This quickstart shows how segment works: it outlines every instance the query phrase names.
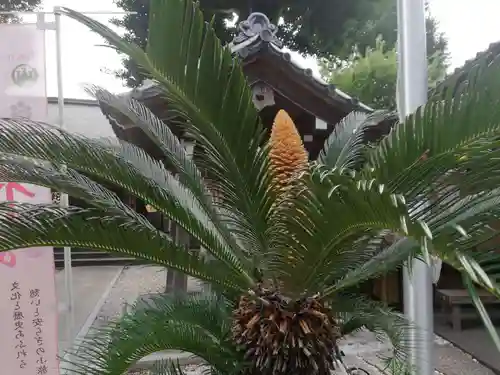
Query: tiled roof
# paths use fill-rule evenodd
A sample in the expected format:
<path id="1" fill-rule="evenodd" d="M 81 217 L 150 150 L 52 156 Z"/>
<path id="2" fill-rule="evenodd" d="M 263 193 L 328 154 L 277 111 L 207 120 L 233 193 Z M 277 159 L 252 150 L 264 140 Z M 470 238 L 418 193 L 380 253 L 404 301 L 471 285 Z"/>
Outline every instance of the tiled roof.
<path id="1" fill-rule="evenodd" d="M 496 42 L 489 45 L 489 47 L 485 50 L 477 53 L 475 57 L 466 61 L 461 67 L 455 69 L 454 72 L 447 76 L 444 81 L 439 84 L 434 91 L 440 91 L 445 88 L 451 87 L 455 87 L 467 78 L 468 75 L 474 67 L 480 64 L 485 63 L 489 63 L 500 56 L 500 42 Z"/>
<path id="2" fill-rule="evenodd" d="M 374 111 L 370 107 L 360 102 L 355 98 L 336 88 L 334 84 L 329 84 L 319 77 L 315 76 L 310 68 L 306 68 L 287 51 L 283 49 L 283 43 L 276 37 L 277 27 L 272 24 L 266 15 L 261 13 L 252 13 L 247 19 L 239 23 L 238 28 L 238 33 L 233 39 L 229 46 L 233 54 L 243 59 L 253 56 L 262 51 L 268 52 L 276 55 L 282 58 L 285 64 L 289 64 L 299 75 L 303 75 L 305 79 L 309 80 L 317 89 L 322 90 L 324 94 L 344 102 L 347 102 L 364 111 Z"/>
<path id="3" fill-rule="evenodd" d="M 335 85 L 327 83 L 319 77 L 315 76 L 310 68 L 305 68 L 300 62 L 293 58 L 291 54 L 282 48 L 282 43 L 276 36 L 277 27 L 269 21 L 268 17 L 261 13 L 252 13 L 247 19 L 239 23 L 238 28 L 238 33 L 229 45 L 229 47 L 234 56 L 244 59 L 254 56 L 260 52 L 268 52 L 276 55 L 282 58 L 284 63 L 290 65 L 296 72 L 307 80 L 321 92 L 325 95 L 337 100 L 343 104 L 347 104 L 354 109 L 371 112 L 373 109 L 335 87 Z M 142 99 L 146 99 L 158 95 L 160 92 L 153 81 L 149 80 L 145 80 L 142 85 L 131 92 L 130 95 L 134 96 L 138 96 Z"/>

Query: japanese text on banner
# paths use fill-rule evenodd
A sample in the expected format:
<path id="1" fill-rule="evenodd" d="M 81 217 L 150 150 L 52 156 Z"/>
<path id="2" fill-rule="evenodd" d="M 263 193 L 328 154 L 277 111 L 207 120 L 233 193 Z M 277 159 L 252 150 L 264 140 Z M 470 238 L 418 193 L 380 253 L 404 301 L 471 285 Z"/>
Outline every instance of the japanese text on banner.
<path id="1" fill-rule="evenodd" d="M 59 375 L 57 322 L 58 312 L 56 299 L 53 249 L 48 247 L 34 247 L 27 249 L 19 249 L 0 253 L 0 332 L 11 332 L 11 336 L 0 341 L 0 360 L 2 364 L 1 374 L 16 375 Z M 47 121 L 47 106 L 45 68 L 45 32 L 35 25 L 19 24 L 0 24 L 0 117 L 28 118 L 37 121 Z M 30 184 L 3 180 L 0 184 L 0 202 L 51 203 L 51 189 Z M 19 219 L 20 211 L 13 210 L 9 215 L 0 216 L 1 225 L 5 227 L 13 220 Z"/>

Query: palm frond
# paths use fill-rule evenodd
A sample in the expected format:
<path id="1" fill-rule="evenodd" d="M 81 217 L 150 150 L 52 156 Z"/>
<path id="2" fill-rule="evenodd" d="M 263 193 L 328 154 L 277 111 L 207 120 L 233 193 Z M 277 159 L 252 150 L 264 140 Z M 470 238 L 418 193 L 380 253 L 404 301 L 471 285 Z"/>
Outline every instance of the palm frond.
<path id="1" fill-rule="evenodd" d="M 335 300 L 333 300 L 331 305 L 334 310 L 339 311 L 338 317 L 341 321 L 341 332 L 344 337 L 357 331 L 365 329 L 374 333 L 377 339 L 383 342 L 389 341 L 392 347 L 391 351 L 392 356 L 384 359 L 389 361 L 402 364 L 407 362 L 410 354 L 416 349 L 415 344 L 423 339 L 423 332 L 413 324 L 407 320 L 405 316 L 389 308 L 384 303 L 372 301 L 362 296 L 340 294 Z M 410 341 L 410 337 L 414 339 Z"/>
<path id="2" fill-rule="evenodd" d="M 472 298 L 473 303 L 477 310 L 484 324 L 488 331 L 497 350 L 500 352 L 500 338 L 496 329 L 492 322 L 490 317 L 480 297 L 477 292 L 476 286 L 474 284 L 472 280 L 469 276 L 464 274 L 463 276 L 464 284 Z"/>
<path id="3" fill-rule="evenodd" d="M 344 275 L 335 280 L 334 284 L 324 289 L 323 294 L 326 296 L 331 295 L 359 284 L 364 281 L 380 276 L 389 271 L 396 269 L 404 264 L 406 260 L 413 258 L 420 252 L 420 244 L 412 238 L 403 237 L 382 250 L 376 251 L 370 251 L 368 248 L 366 252 L 360 251 L 356 254 L 362 259 L 357 259 L 354 255 L 349 258 L 354 261 L 345 271 Z"/>
<path id="4" fill-rule="evenodd" d="M 188 233 L 201 242 L 211 255 L 225 263 L 237 273 L 248 274 L 251 269 L 243 255 L 237 256 L 238 248 L 231 247 L 234 243 L 227 243 L 227 238 L 216 228 L 204 209 L 199 205 L 190 190 L 181 184 L 161 163 L 154 160 L 141 149 L 131 144 L 124 142 L 112 145 L 101 140 L 89 139 L 42 123 L 25 120 L 0 120 L 1 130 L 0 148 L 8 157 L 4 157 L 4 165 L 12 164 L 10 171 L 10 178 L 16 180 L 24 178 L 29 182 L 38 183 L 60 190 L 62 186 L 48 185 L 49 171 L 45 170 L 45 175 L 38 173 L 38 182 L 30 174 L 17 169 L 20 175 L 16 176 L 14 166 L 14 155 L 44 161 L 58 166 L 64 164 L 69 168 L 118 187 L 165 213 L 172 220 L 184 228 Z M 88 199 L 78 190 L 73 188 L 71 192 L 75 198 L 80 198 L 92 205 L 93 201 Z M 251 276 L 247 276 L 248 284 L 252 284 Z M 66 175 L 66 180 L 72 176 Z M 63 178 L 60 173 L 58 178 Z"/>
<path id="5" fill-rule="evenodd" d="M 366 134 L 370 127 L 375 126 L 385 119 L 392 115 L 390 111 L 378 111 L 372 114 L 368 114 L 360 112 L 351 112 L 339 122 L 325 142 L 325 144 L 318 157 L 317 161 L 331 168 L 341 168 L 354 169 L 362 165 L 364 153 L 366 145 Z"/>
<path id="6" fill-rule="evenodd" d="M 482 151 L 480 146 L 493 145 L 500 134 L 500 85 L 495 78 L 500 74 L 500 59 L 497 58 L 477 74 L 472 72 L 463 91 L 455 97 L 432 101 L 421 107 L 413 114 L 407 117 L 404 122 L 395 126 L 389 135 L 370 154 L 369 163 L 369 178 L 374 177 L 381 183 L 385 183 L 389 189 L 404 194 L 406 189 L 412 189 L 414 184 L 431 184 L 435 178 L 434 172 L 438 169 L 443 175 L 455 168 L 458 159 L 474 155 Z M 415 167 L 419 165 L 426 160 L 427 171 L 433 172 L 429 177 L 425 174 L 417 175 Z"/>
<path id="7" fill-rule="evenodd" d="M 487 50 L 478 53 L 476 57 L 467 61 L 464 65 L 457 69 L 436 86 L 436 88 L 430 92 L 429 96 L 432 100 L 438 98 L 443 98 L 457 96 L 463 89 L 464 85 L 467 85 L 471 74 L 475 71 L 481 70 L 484 66 L 488 66 L 492 62 L 500 55 L 500 43 L 496 42 L 491 44 Z"/>
<path id="8" fill-rule="evenodd" d="M 219 201 L 233 210 L 233 224 L 248 245 L 255 249 L 267 248 L 268 239 L 265 235 L 268 211 L 272 204 L 272 197 L 267 190 L 269 178 L 267 149 L 262 147 L 264 133 L 251 99 L 251 93 L 238 62 L 232 59 L 230 51 L 222 46 L 210 24 L 205 24 L 199 6 L 188 0 L 153 0 L 151 4 L 147 53 L 123 40 L 119 35 L 104 25 L 82 14 L 65 8 L 64 14 L 87 26 L 100 35 L 112 46 L 132 59 L 159 85 L 172 110 L 185 121 L 187 135 L 194 140 L 204 157 L 202 169 L 210 176 L 213 189 L 217 192 Z"/>
<path id="9" fill-rule="evenodd" d="M 86 88 L 86 92 L 97 100 L 103 106 L 112 109 L 113 114 L 123 117 L 142 130 L 155 144 L 162 152 L 166 158 L 169 165 L 174 166 L 174 171 L 179 177 L 181 183 L 189 187 L 189 188 L 200 202 L 209 207 L 211 206 L 210 193 L 203 179 L 202 174 L 179 140 L 165 123 L 160 119 L 148 108 L 138 101 L 128 96 L 119 96 L 111 93 L 103 88 L 96 86 L 90 86 Z M 113 119 L 120 125 L 120 119 Z"/>
<path id="10" fill-rule="evenodd" d="M 488 270 L 475 260 L 477 250 L 474 245 L 481 242 L 483 235 L 497 236 L 497 231 L 487 229 L 498 216 L 498 183 L 500 179 L 500 168 L 498 168 L 500 127 L 500 85 L 497 78 L 500 73 L 500 57 L 484 60 L 468 72 L 467 77 L 448 91 L 435 96 L 424 106 L 393 128 L 392 132 L 370 154 L 368 166 L 363 172 L 367 180 L 373 178 L 394 194 L 401 194 L 404 198 L 412 220 L 423 221 L 429 234 L 427 243 L 421 244 L 419 253 L 425 260 L 432 252 L 459 270 L 468 279 L 500 297 L 497 264 Z M 480 312 L 482 307 L 476 304 Z"/>
<path id="11" fill-rule="evenodd" d="M 239 255 L 243 252 L 238 248 L 244 244 L 234 238 L 234 234 L 228 229 L 230 223 L 226 215 L 222 215 L 223 210 L 217 207 L 217 203 L 203 178 L 202 173 L 192 159 L 187 154 L 185 149 L 179 140 L 165 123 L 156 116 L 145 106 L 139 102 L 126 96 L 118 96 L 96 86 L 87 87 L 87 92 L 98 100 L 101 106 L 111 109 L 113 113 L 121 118 L 125 118 L 138 127 L 152 140 L 165 156 L 167 164 L 172 166 L 180 183 L 188 188 L 191 193 L 191 197 L 199 206 L 213 223 L 224 238 Z M 130 154 L 123 155 L 130 162 Z"/>
<path id="12" fill-rule="evenodd" d="M 161 360 L 156 362 L 151 370 L 150 369 L 148 375 L 185 375 L 185 372 L 179 363 L 179 361 L 175 361 L 167 359 Z"/>
<path id="13" fill-rule="evenodd" d="M 491 323 L 491 320 L 476 292 L 476 287 L 480 286 L 500 299 L 500 258 L 497 242 L 500 237 L 500 232 L 498 228 L 498 221 L 500 217 L 500 191 L 497 187 L 498 169 L 493 161 L 497 158 L 498 150 L 489 150 L 457 164 L 455 170 L 460 176 L 459 180 L 453 179 L 453 185 L 444 183 L 436 184 L 433 188 L 432 200 L 419 198 L 423 202 L 413 204 L 413 218 L 425 220 L 432 235 L 432 241 L 429 245 L 429 251 L 438 256 L 461 273 L 466 287 L 492 339 L 497 346 L 499 342 L 498 334 Z M 468 188 L 475 183 L 485 190 L 466 195 L 462 193 L 464 187 Z M 468 173 L 460 173 L 466 169 Z M 472 163 L 475 168 L 470 169 Z M 480 164 L 477 159 L 482 159 Z"/>
<path id="14" fill-rule="evenodd" d="M 5 181 L 28 183 L 46 187 L 56 191 L 62 191 L 87 203 L 92 206 L 116 215 L 123 217 L 129 216 L 149 230 L 156 230 L 147 219 L 123 203 L 117 194 L 72 169 L 64 168 L 58 168 L 52 164 L 31 159 L 18 157 L 17 155 L 4 154 L 0 153 L 0 180 Z"/>
<path id="15" fill-rule="evenodd" d="M 499 265 L 500 256 L 491 253 L 496 248 L 484 248 L 483 244 L 499 237 L 500 233 L 495 228 L 500 216 L 499 206 L 500 198 L 498 189 L 472 196 L 461 197 L 452 186 L 451 194 L 442 196 L 434 201 L 422 204 L 417 211 L 413 206 L 413 212 L 409 212 L 409 220 L 419 222 L 425 230 L 426 236 L 419 242 L 415 238 L 405 237 L 401 238 L 382 250 L 372 246 L 366 246 L 364 251 L 359 251 L 356 257 L 356 247 L 347 245 L 347 249 L 352 248 L 352 254 L 347 253 L 345 259 L 340 258 L 346 264 L 351 262 L 351 267 L 346 266 L 347 271 L 339 281 L 327 289 L 327 293 L 333 290 L 338 291 L 401 265 L 405 260 L 415 256 L 422 256 L 428 263 L 430 254 L 435 254 L 449 263 L 453 260 L 452 265 L 462 272 L 466 272 L 474 281 L 497 295 L 500 289 L 495 285 L 496 280 L 500 280 Z M 471 263 L 473 259 L 481 260 L 481 263 Z"/>
<path id="16" fill-rule="evenodd" d="M 96 329 L 71 352 L 72 361 L 67 363 L 70 369 L 80 374 L 91 375 L 122 374 L 141 358 L 158 351 L 171 350 L 188 352 L 202 359 L 216 371 L 223 373 L 231 373 L 243 362 L 241 356 L 236 352 L 235 348 L 227 339 L 229 331 L 230 304 L 214 295 L 171 296 L 164 295 L 153 298 L 148 302 L 134 306 L 130 312 L 103 328 Z M 166 370 L 165 374 L 179 374 L 182 370 L 172 362 L 158 364 L 158 370 Z"/>
<path id="17" fill-rule="evenodd" d="M 403 195 L 387 191 L 384 185 L 378 185 L 376 179 L 364 180 L 363 175 L 351 177 L 336 170 L 318 166 L 312 171 L 311 179 L 320 178 L 321 184 L 312 184 L 290 205 L 295 207 L 278 220 L 281 226 L 276 232 L 294 233 L 294 237 L 276 234 L 276 245 L 286 250 L 276 262 L 275 269 L 299 288 L 323 292 L 326 296 L 338 292 L 401 265 L 407 260 L 417 256 L 430 263 L 431 255 L 436 255 L 443 259 L 451 259 L 461 252 L 470 255 L 472 250 L 471 243 L 464 241 L 463 237 L 469 237 L 486 225 L 490 225 L 500 216 L 494 207 L 498 206 L 500 190 L 498 189 L 462 198 L 454 186 L 441 184 L 441 194 L 431 203 L 422 196 L 409 200 Z M 495 294 L 499 293 L 500 289 L 492 284 L 491 278 L 496 278 L 499 273 L 487 275 L 479 265 L 474 267 L 477 278 L 469 271 L 472 278 Z M 383 250 L 380 246 L 380 239 L 387 230 L 397 233 L 402 238 Z M 478 177 L 473 174 L 463 177 L 464 182 Z M 338 272 L 337 265 L 344 272 Z"/>
<path id="18" fill-rule="evenodd" d="M 132 217 L 127 215 L 118 216 L 116 211 L 112 212 L 96 209 L 85 209 L 73 207 L 65 208 L 49 205 L 36 205 L 25 203 L 7 203 L 0 203 L 0 252 L 13 249 L 43 246 L 87 248 L 124 254 L 165 266 L 202 280 L 219 285 L 224 289 L 245 291 L 247 287 L 242 275 L 231 272 L 222 262 L 213 260 L 213 267 L 207 267 L 205 261 L 197 252 L 191 253 L 188 249 L 176 245 L 169 236 L 162 232 L 143 225 Z"/>
<path id="19" fill-rule="evenodd" d="M 318 167 L 311 174 L 303 177 L 306 188 L 301 191 L 280 214 L 271 237 L 275 240 L 273 247 L 279 255 L 273 259 L 273 269 L 279 279 L 287 279 L 291 285 L 299 289 L 321 291 L 325 285 L 331 285 L 335 280 L 331 278 L 333 265 L 339 256 L 343 264 L 349 263 L 341 257 L 346 256 L 346 251 L 357 251 L 351 254 L 350 259 L 354 259 L 353 267 L 362 265 L 355 258 L 365 259 L 363 246 L 355 246 L 360 239 L 379 235 L 388 229 L 403 236 L 412 236 L 418 241 L 426 241 L 428 234 L 425 223 L 411 219 L 403 197 L 392 194 L 372 180 L 368 181 L 361 178 L 354 178 L 336 169 L 330 170 Z M 392 266 L 402 261 L 401 256 L 397 251 L 389 251 L 380 256 Z M 376 269 L 383 270 L 384 266 L 379 262 L 371 263 Z M 405 246 L 406 257 L 415 246 Z M 369 272 L 375 272 L 370 265 Z M 391 256 L 395 263 L 390 262 Z"/>
<path id="20" fill-rule="evenodd" d="M 492 242 L 497 242 L 500 237 L 500 232 L 488 226 L 476 225 L 474 229 L 466 233 L 468 235 L 455 242 L 456 248 L 447 250 L 452 254 L 443 260 L 461 273 L 464 285 L 470 296 L 486 328 L 498 350 L 500 350 L 500 338 L 483 303 L 480 298 L 477 292 L 478 286 L 500 299 L 500 254 L 497 246 L 489 247 L 492 245 L 485 247 L 485 243 Z M 453 244 L 453 242 L 441 247 L 446 248 Z"/>
<path id="21" fill-rule="evenodd" d="M 500 216 L 500 207 L 498 203 L 498 197 L 485 200 L 482 211 L 479 204 L 469 209 L 457 210 L 457 219 L 441 224 L 437 235 L 433 242 L 435 253 L 439 254 L 445 261 L 451 264 L 460 271 L 466 271 L 470 278 L 496 295 L 497 289 L 494 285 L 500 281 L 500 275 L 499 271 L 500 259 L 497 242 L 500 237 L 500 232 L 498 228 L 498 223 Z"/>

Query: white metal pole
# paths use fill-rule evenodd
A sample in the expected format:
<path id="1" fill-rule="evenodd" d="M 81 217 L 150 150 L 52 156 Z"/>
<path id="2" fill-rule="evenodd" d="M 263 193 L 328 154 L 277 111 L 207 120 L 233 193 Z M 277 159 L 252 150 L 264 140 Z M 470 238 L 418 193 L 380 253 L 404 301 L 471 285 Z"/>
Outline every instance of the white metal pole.
<path id="1" fill-rule="evenodd" d="M 401 120 L 427 102 L 427 82 L 428 78 L 427 65 L 425 13 L 425 0 L 398 0 L 398 108 Z M 411 267 L 405 267 L 403 276 L 404 298 L 404 308 L 407 318 L 417 326 L 418 330 L 409 339 L 413 350 L 411 354 L 410 363 L 412 367 L 412 373 L 420 375 L 434 375 L 434 369 L 433 346 L 434 342 L 433 323 L 433 307 L 432 274 L 430 267 L 421 260 L 414 260 Z"/>
<path id="2" fill-rule="evenodd" d="M 63 130 L 64 126 L 64 101 L 63 82 L 62 59 L 61 25 L 61 12 L 59 6 L 54 7 L 55 24 L 56 46 L 57 83 L 58 91 L 58 124 Z M 64 276 L 66 297 L 67 319 L 67 338 L 69 343 L 72 343 L 73 339 L 74 317 L 74 306 L 72 268 L 72 256 L 70 247 L 64 247 Z M 69 203 L 68 195 L 62 192 L 60 199 L 61 199 L 60 203 L 62 207 L 68 207 Z"/>

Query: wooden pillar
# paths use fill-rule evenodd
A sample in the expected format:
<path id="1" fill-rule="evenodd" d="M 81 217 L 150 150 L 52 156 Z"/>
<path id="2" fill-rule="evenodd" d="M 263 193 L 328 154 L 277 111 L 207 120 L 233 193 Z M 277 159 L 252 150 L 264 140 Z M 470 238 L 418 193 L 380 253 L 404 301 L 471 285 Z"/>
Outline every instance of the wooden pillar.
<path id="1" fill-rule="evenodd" d="M 165 293 L 187 293 L 187 277 L 184 273 L 172 270 L 173 269 L 167 269 L 166 286 Z M 189 236 L 184 230 L 174 223 L 170 221 L 170 230 L 171 236 L 175 243 L 182 246 L 187 246 L 189 243 Z"/>
<path id="2" fill-rule="evenodd" d="M 144 204 L 131 195 L 126 195 L 122 198 L 124 202 L 138 212 L 148 217 L 149 221 L 158 229 L 165 232 L 170 233 L 171 236 L 174 242 L 182 246 L 183 245 L 187 246 L 189 242 L 189 238 L 186 232 L 165 217 L 153 207 Z M 182 273 L 167 269 L 166 284 L 165 293 L 183 292 L 187 292 L 187 276 Z"/>
<path id="3" fill-rule="evenodd" d="M 167 273 L 166 282 L 166 286 L 165 293 L 180 292 L 187 292 L 187 276 L 180 272 L 174 271 L 168 268 Z M 189 241 L 189 236 L 184 230 L 174 223 L 169 220 L 169 231 L 171 236 L 175 243 L 186 248 L 186 251 L 188 251 Z M 185 147 L 188 157 L 193 157 L 194 143 L 186 140 L 183 137 L 181 140 L 181 144 Z"/>
<path id="4" fill-rule="evenodd" d="M 138 210 L 137 200 L 135 196 L 128 194 L 119 194 L 120 197 L 123 203 L 130 207 L 137 212 L 142 213 L 140 210 Z"/>
<path id="5" fill-rule="evenodd" d="M 373 294 L 383 302 L 389 305 L 398 305 L 401 303 L 400 298 L 400 286 L 399 273 L 396 271 L 392 272 L 392 271 L 382 275 L 374 280 L 373 290 Z"/>

